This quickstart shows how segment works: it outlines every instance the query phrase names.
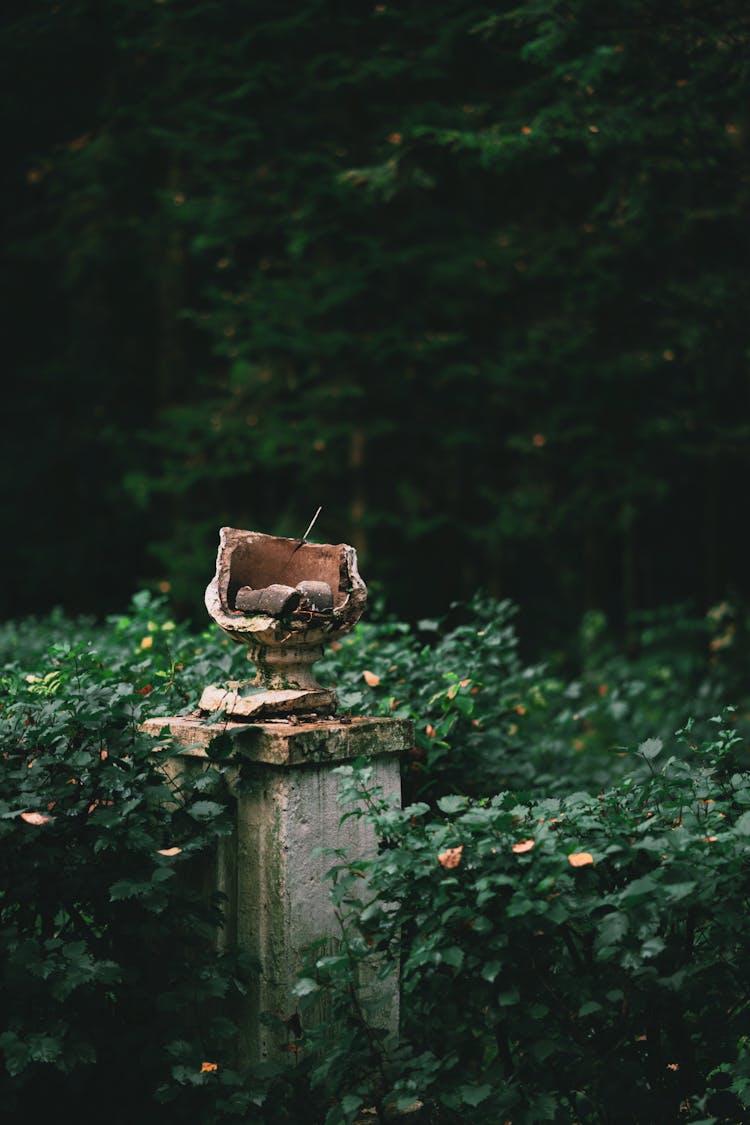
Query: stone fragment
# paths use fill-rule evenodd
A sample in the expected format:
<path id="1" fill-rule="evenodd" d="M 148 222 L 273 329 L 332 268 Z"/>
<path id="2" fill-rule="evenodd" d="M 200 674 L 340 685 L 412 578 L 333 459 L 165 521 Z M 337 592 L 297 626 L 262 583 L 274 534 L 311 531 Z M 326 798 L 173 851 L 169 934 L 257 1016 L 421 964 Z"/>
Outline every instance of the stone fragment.
<path id="1" fill-rule="evenodd" d="M 247 585 L 239 589 L 235 601 L 235 609 L 248 614 L 261 613 L 275 618 L 293 613 L 299 605 L 302 596 L 300 592 L 292 587 L 281 584 L 273 584 L 261 589 L 253 589 Z"/>
<path id="2" fill-rule="evenodd" d="M 304 603 L 314 610 L 320 612 L 327 612 L 333 610 L 333 592 L 329 584 L 323 581 L 305 580 L 298 583 L 296 588 L 302 596 Z"/>
<path id="3" fill-rule="evenodd" d="M 230 681 L 224 686 L 207 686 L 203 691 L 200 702 L 200 710 L 209 712 L 223 710 L 229 715 L 247 720 L 278 715 L 291 715 L 300 704 L 310 707 L 316 706 L 324 713 L 332 711 L 336 704 L 336 697 L 333 691 L 322 689 L 315 691 L 308 689 L 301 690 L 292 688 L 260 691 L 246 688 L 237 681 Z"/>

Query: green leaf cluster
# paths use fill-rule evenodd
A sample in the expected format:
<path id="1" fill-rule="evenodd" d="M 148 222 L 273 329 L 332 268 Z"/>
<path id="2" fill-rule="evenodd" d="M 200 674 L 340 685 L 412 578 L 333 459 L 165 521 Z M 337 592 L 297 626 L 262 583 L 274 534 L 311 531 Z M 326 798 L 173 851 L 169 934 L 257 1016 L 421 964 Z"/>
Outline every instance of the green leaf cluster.
<path id="1" fill-rule="evenodd" d="M 336 1068 L 320 1065 L 317 1076 L 338 1091 L 350 1089 L 349 1075 L 372 1076 L 365 1097 L 384 1106 L 406 1096 L 421 1100 L 431 1120 L 448 1122 L 467 1112 L 476 1123 L 514 1122 L 739 1121 L 747 1114 L 746 1030 L 750 979 L 747 925 L 750 773 L 733 765 L 739 739 L 731 726 L 718 725 L 713 738 L 696 745 L 691 726 L 666 743 L 644 741 L 628 777 L 602 791 L 523 801 L 510 791 L 480 801 L 449 795 L 432 810 L 425 804 L 400 809 L 381 799 L 370 767 L 341 767 L 344 805 L 354 801 L 376 828 L 382 847 L 375 859 L 342 861 L 331 870 L 332 894 L 347 932 L 348 965 L 332 969 L 318 960 L 305 987 L 328 989 L 344 1004 L 358 973 L 402 971 L 402 1033 L 398 1046 L 360 1032 L 336 1041 Z M 350 1023 L 368 1020 L 348 1003 Z M 337 1122 L 353 1121 L 341 1100 Z"/>
<path id="2" fill-rule="evenodd" d="M 223 899 L 205 892 L 217 842 L 233 828 L 221 764 L 191 771 L 165 736 L 156 740 L 140 731 L 140 723 L 157 707 L 188 700 L 187 680 L 180 679 L 188 645 L 196 669 L 202 669 L 195 638 L 169 620 L 163 607 L 145 594 L 136 597 L 130 614 L 112 619 L 106 631 L 71 643 L 72 632 L 87 633 L 56 615 L 45 627 L 33 621 L 6 632 L 0 731 L 0 970 L 3 996 L 0 1096 L 6 1120 L 98 1119 L 104 1111 L 112 1122 L 199 1120 L 206 1123 L 233 1120 L 249 1110 L 254 1094 L 236 1071 L 236 1025 L 231 1017 L 234 1000 L 246 986 L 251 965 L 222 941 Z"/>
<path id="3" fill-rule="evenodd" d="M 236 1071 L 234 1006 L 257 972 L 217 938 L 223 905 L 198 893 L 213 850 L 232 823 L 223 781 L 227 763 L 221 746 L 206 770 L 186 770 L 166 737 L 145 738 L 138 726 L 148 716 L 194 711 L 205 683 L 248 674 L 244 650 L 213 629 L 198 633 L 176 621 L 164 599 L 143 591 L 103 625 L 58 614 L 0 626 L 0 856 L 0 963 L 5 997 L 0 1092 L 9 1114 L 38 1114 L 119 1094 L 112 1121 L 197 1121 L 211 1125 L 246 1119 L 269 1125 L 342 1125 L 422 1104 L 423 1120 L 448 1125 L 461 1116 L 494 1125 L 498 1120 L 600 1123 L 623 1120 L 657 1121 L 737 1120 L 747 1099 L 745 872 L 750 835 L 750 779 L 746 708 L 724 712 L 722 699 L 741 696 L 749 634 L 741 606 L 722 603 L 701 619 L 678 607 L 634 621 L 639 648 L 630 656 L 616 650 L 603 616 L 589 614 L 581 625 L 575 676 L 554 652 L 547 665 L 526 663 L 514 625 L 514 606 L 482 598 L 411 626 L 378 611 L 317 664 L 323 682 L 335 682 L 343 710 L 414 719 L 416 740 L 404 763 L 404 810 L 383 803 L 365 766 L 340 772 L 345 814 L 369 817 L 381 841 L 377 857 L 332 856 L 331 888 L 342 940 L 311 951 L 297 987 L 302 1029 L 291 1069 L 269 1066 L 245 1077 Z M 402 978 L 402 1036 L 396 1045 L 382 1028 L 367 983 L 399 970 Z M 674 736 L 687 704 L 697 717 Z M 322 1002 L 329 1018 L 317 1026 L 310 1012 Z"/>

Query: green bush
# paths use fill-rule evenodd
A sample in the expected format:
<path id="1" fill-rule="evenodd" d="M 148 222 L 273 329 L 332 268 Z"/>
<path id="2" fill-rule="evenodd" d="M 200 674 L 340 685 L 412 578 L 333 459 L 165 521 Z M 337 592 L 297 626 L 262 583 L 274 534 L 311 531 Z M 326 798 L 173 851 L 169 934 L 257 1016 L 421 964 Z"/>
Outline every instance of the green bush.
<path id="1" fill-rule="evenodd" d="M 326 1123 L 352 1122 L 360 1105 L 425 1102 L 432 1121 L 533 1125 L 538 1122 L 639 1123 L 745 1120 L 750 953 L 746 903 L 750 888 L 750 777 L 746 751 L 732 726 L 715 717 L 714 739 L 697 745 L 689 724 L 674 748 L 650 738 L 629 756 L 630 775 L 599 795 L 581 792 L 523 803 L 509 791 L 481 801 L 453 795 L 438 800 L 438 813 L 422 802 L 399 810 L 380 799 L 369 768 L 341 767 L 349 815 L 368 815 L 383 842 L 379 856 L 369 861 L 342 857 L 332 870 L 333 896 L 348 934 L 345 957 L 311 962 L 300 991 L 304 999 L 327 989 L 348 1017 L 349 1032 L 329 1044 L 312 1076 L 337 1099 Z M 402 1038 L 395 1048 L 373 1034 L 351 1008 L 347 991 L 364 961 L 391 971 L 400 961 L 403 993 Z M 321 1027 L 311 1041 L 319 1049 L 327 1038 Z"/>
<path id="2" fill-rule="evenodd" d="M 582 625 L 576 678 L 554 654 L 546 666 L 523 661 L 509 603 L 475 602 L 413 627 L 381 616 L 362 624 L 318 665 L 321 678 L 336 681 L 343 710 L 414 718 L 416 742 L 405 763 L 406 810 L 388 809 L 369 788 L 367 771 L 344 770 L 345 797 L 364 799 L 383 844 L 370 869 L 369 898 L 363 899 L 362 858 L 337 856 L 333 892 L 344 929 L 341 955 L 312 957 L 300 984 L 300 1004 L 325 990 L 337 1022 L 309 1030 L 295 1069 L 241 1077 L 233 1068 L 232 994 L 252 984 L 252 969 L 233 951 L 215 951 L 222 904 L 199 895 L 201 863 L 230 824 L 219 761 L 199 775 L 179 773 L 168 741 L 143 736 L 138 725 L 150 715 L 194 711 L 205 683 L 247 674 L 245 651 L 212 628 L 198 634 L 170 619 L 165 600 L 143 592 L 103 625 L 58 614 L 0 626 L 0 829 L 3 863 L 0 899 L 0 963 L 4 992 L 0 1102 L 9 1120 L 69 1111 L 98 1118 L 102 1104 L 113 1122 L 256 1120 L 270 1125 L 354 1121 L 361 1108 L 422 1100 L 429 1121 L 578 1121 L 582 1122 L 736 1120 L 750 1074 L 743 1019 L 748 985 L 743 920 L 750 784 L 740 718 L 731 713 L 717 735 L 713 720 L 723 698 L 739 693 L 746 647 L 742 613 L 721 605 L 705 620 L 670 611 L 639 622 L 635 655 L 626 657 L 609 645 L 605 621 L 591 614 Z M 391 972 L 402 959 L 403 1031 L 399 1047 L 384 1042 L 355 987 L 363 962 Z M 688 711 L 700 718 L 675 744 L 671 734 Z M 582 852 L 595 861 L 573 869 L 567 856 Z"/>
<path id="3" fill-rule="evenodd" d="M 521 658 L 515 625 L 516 606 L 477 597 L 468 607 L 455 607 L 447 622 L 424 620 L 414 627 L 392 620 L 361 624 L 320 667 L 338 683 L 341 703 L 352 710 L 414 719 L 415 743 L 405 777 L 407 799 L 432 799 L 450 793 L 489 796 L 504 788 L 526 795 L 556 795 L 582 788 L 603 788 L 630 768 L 625 748 L 653 735 L 668 739 L 689 714 L 694 715 L 700 735 L 708 735 L 707 719 L 727 702 L 748 695 L 742 676 L 749 655 L 742 613 L 723 604 L 701 619 L 682 606 L 642 615 L 634 622 L 635 654 L 627 657 L 611 643 L 603 615 L 589 613 L 580 630 L 577 675 L 571 677 L 559 656 L 547 664 L 527 663 Z"/>
<path id="4" fill-rule="evenodd" d="M 41 1120 L 53 1112 L 73 1120 L 177 1121 L 189 1114 L 206 1123 L 246 1112 L 252 1095 L 232 1068 L 235 1028 L 224 1012 L 248 972 L 240 957 L 216 952 L 216 932 L 221 923 L 221 903 L 200 893 L 201 863 L 219 837 L 231 830 L 219 765 L 193 776 L 170 770 L 172 747 L 139 732 L 139 724 L 158 706 L 191 699 L 174 656 L 186 649 L 186 635 L 171 627 L 159 605 L 140 595 L 133 616 L 113 621 L 107 644 L 56 642 L 44 652 L 42 624 L 4 630 L 17 659 L 2 670 L 3 702 L 0 712 L 0 830 L 2 874 L 0 897 L 0 971 L 3 989 L 3 1020 L 0 1044 L 5 1062 L 0 1089 L 4 1120 Z M 47 637 L 72 634 L 71 624 L 58 616 L 49 623 Z M 25 671 L 33 655 L 35 672 Z"/>

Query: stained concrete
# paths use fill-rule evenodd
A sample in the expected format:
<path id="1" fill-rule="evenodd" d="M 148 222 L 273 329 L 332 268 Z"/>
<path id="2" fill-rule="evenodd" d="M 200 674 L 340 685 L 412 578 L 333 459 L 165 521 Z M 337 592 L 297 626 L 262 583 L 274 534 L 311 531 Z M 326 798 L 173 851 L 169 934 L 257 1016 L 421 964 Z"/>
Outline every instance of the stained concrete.
<path id="1" fill-rule="evenodd" d="M 413 746 L 413 732 L 410 721 L 384 718 L 361 718 L 303 723 L 283 722 L 207 724 L 199 718 L 173 717 L 148 719 L 143 728 L 156 737 L 165 730 L 185 749 L 171 770 L 209 768 L 209 745 L 220 735 L 229 735 L 233 743 L 226 778 L 235 799 L 235 832 L 220 844 L 208 882 L 227 896 L 227 925 L 219 944 L 235 942 L 255 959 L 258 971 L 240 1010 L 239 1064 L 246 1065 L 269 1059 L 293 1061 L 292 1043 L 298 1015 L 293 988 L 307 951 L 314 943 L 324 943 L 323 953 L 331 953 L 340 943 L 340 932 L 324 876 L 335 861 L 329 856 L 312 854 L 317 849 L 345 849 L 354 857 L 373 855 L 378 844 L 373 830 L 364 818 L 349 817 L 341 824 L 342 809 L 337 802 L 339 784 L 332 768 L 343 762 L 366 756 L 385 797 L 400 803 L 399 753 Z M 374 1023 L 395 1034 L 398 1026 L 398 982 L 395 976 L 379 981 L 374 974 L 360 984 L 364 998 L 374 1004 Z M 320 1009 L 310 1016 L 315 1023 L 327 1014 Z"/>

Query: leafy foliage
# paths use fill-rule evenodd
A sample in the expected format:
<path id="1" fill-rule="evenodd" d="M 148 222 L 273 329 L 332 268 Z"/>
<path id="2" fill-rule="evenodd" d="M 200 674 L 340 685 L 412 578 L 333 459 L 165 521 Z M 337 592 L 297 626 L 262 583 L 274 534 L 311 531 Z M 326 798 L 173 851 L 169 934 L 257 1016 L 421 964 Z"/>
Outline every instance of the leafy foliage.
<path id="1" fill-rule="evenodd" d="M 184 630 L 174 650 L 166 639 L 180 631 L 149 618 L 158 608 L 144 595 L 137 597 L 134 616 L 117 620 L 108 646 L 55 640 L 31 673 L 27 665 L 6 663 L 2 673 L 3 703 L 0 712 L 0 825 L 2 876 L 0 898 L 0 973 L 3 982 L 2 1105 L 8 1120 L 39 1120 L 53 1113 L 84 1120 L 99 1118 L 105 1105 L 109 1120 L 182 1120 L 187 1113 L 209 1123 L 246 1112 L 251 1095 L 234 1070 L 234 1027 L 226 1012 L 250 970 L 243 958 L 217 949 L 222 903 L 201 893 L 202 871 L 215 843 L 233 827 L 217 766 L 198 774 L 179 768 L 170 745 L 139 732 L 139 724 L 159 702 L 181 695 L 174 658 L 186 641 Z M 39 655 L 44 628 L 28 622 L 22 632 L 34 657 Z M 51 623 L 51 633 L 70 633 L 72 627 L 58 616 Z M 15 629 L 5 629 L 4 642 L 19 639 Z"/>
<path id="2" fill-rule="evenodd" d="M 448 792 L 492 796 L 501 788 L 536 795 L 558 795 L 582 788 L 602 788 L 630 768 L 626 747 L 653 735 L 668 739 L 683 720 L 687 699 L 700 734 L 708 733 L 707 721 L 729 698 L 743 699 L 742 671 L 748 632 L 743 608 L 720 604 L 702 619 L 691 616 L 684 606 L 640 616 L 633 624 L 637 652 L 629 658 L 614 646 L 602 614 L 585 616 L 579 635 L 579 675 L 572 679 L 554 653 L 548 664 L 526 664 L 520 655 L 513 604 L 477 597 L 470 606 L 454 608 L 446 621 L 422 620 L 413 628 L 393 619 L 360 625 L 320 667 L 338 682 L 340 703 L 359 712 L 413 718 L 416 738 L 405 779 L 407 798 L 433 799 Z"/>
<path id="3" fill-rule="evenodd" d="M 353 1122 L 368 1109 L 422 1105 L 422 1120 L 443 1124 L 469 1114 L 475 1122 L 736 1121 L 747 1099 L 745 870 L 750 829 L 750 775 L 740 713 L 720 714 L 719 700 L 739 683 L 747 651 L 742 610 L 720 604 L 702 621 L 676 609 L 640 622 L 639 654 L 628 659 L 610 646 L 605 621 L 589 615 L 580 632 L 581 676 L 522 661 L 510 604 L 481 600 L 413 628 L 384 616 L 360 627 L 319 665 L 322 677 L 335 679 L 344 709 L 415 718 L 416 743 L 405 766 L 406 809 L 392 809 L 373 791 L 367 767 L 341 771 L 346 815 L 369 815 L 382 842 L 378 857 L 333 856 L 332 891 L 342 925 L 341 948 L 312 951 L 297 988 L 301 1010 L 325 995 L 332 1018 L 304 1032 L 294 1069 L 269 1067 L 243 1077 L 233 1067 L 232 994 L 252 985 L 252 966 L 216 941 L 222 906 L 199 893 L 206 856 L 230 824 L 219 760 L 205 773 L 180 770 L 167 741 L 143 737 L 137 727 L 148 715 L 192 710 L 205 681 L 243 672 L 244 651 L 213 630 L 198 634 L 173 621 L 163 600 L 144 592 L 104 626 L 54 615 L 0 626 L 2 893 L 0 897 L 0 962 L 5 998 L 0 1089 L 7 1114 L 40 1116 L 54 1108 L 108 1104 L 112 1120 L 229 1122 L 239 1118 L 280 1125 Z M 403 984 L 401 1040 L 388 1043 L 358 982 L 400 964 Z M 672 737 L 688 697 L 698 720 Z"/>
<path id="4" fill-rule="evenodd" d="M 334 992 L 356 1026 L 347 997 L 354 966 L 373 961 L 382 973 L 400 964 L 404 999 L 400 1044 L 352 1033 L 336 1039 L 313 1074 L 339 1094 L 328 1123 L 354 1121 L 352 1093 L 372 1104 L 404 1106 L 418 1098 L 431 1107 L 430 1120 L 452 1122 L 469 1113 L 476 1123 L 711 1121 L 739 1121 L 747 1112 L 746 1039 L 748 993 L 747 859 L 750 836 L 750 773 L 742 740 L 716 716 L 713 739 L 696 745 L 690 725 L 677 735 L 682 749 L 651 738 L 631 754 L 629 776 L 598 794 L 585 792 L 521 802 L 512 791 L 479 801 L 455 795 L 398 810 L 379 798 L 370 768 L 341 767 L 349 815 L 367 815 L 376 826 L 383 847 L 375 859 L 338 862 L 332 869 L 333 897 L 349 932 L 348 957 L 331 966 L 326 958 L 308 968 L 307 995 L 317 987 Z"/>

